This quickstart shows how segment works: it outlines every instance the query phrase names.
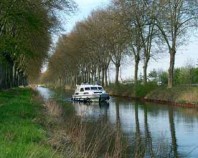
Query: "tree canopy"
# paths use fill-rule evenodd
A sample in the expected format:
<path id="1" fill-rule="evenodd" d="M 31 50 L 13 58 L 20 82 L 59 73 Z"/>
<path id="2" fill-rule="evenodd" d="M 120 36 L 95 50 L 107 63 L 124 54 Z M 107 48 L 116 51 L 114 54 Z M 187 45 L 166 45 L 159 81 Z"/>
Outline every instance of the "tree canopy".
<path id="1" fill-rule="evenodd" d="M 48 52 L 52 41 L 51 37 L 52 31 L 59 26 L 59 21 L 55 13 L 56 9 L 62 10 L 66 8 L 72 9 L 72 1 L 63 0 L 59 1 L 47 0 L 36 0 L 32 1 L 22 0 L 1 0 L 0 5 L 0 69 L 0 75 L 0 88 L 8 88 L 13 86 L 17 86 L 23 84 L 27 84 L 27 81 L 32 81 L 38 78 L 39 73 L 41 68 L 44 61 L 48 56 Z"/>

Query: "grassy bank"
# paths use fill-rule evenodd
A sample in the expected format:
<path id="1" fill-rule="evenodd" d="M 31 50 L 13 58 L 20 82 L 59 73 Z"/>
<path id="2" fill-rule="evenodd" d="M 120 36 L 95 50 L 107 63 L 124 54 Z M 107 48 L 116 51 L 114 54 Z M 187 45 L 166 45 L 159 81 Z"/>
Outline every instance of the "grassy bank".
<path id="1" fill-rule="evenodd" d="M 176 86 L 170 89 L 169 89 L 165 86 L 158 86 L 154 83 L 149 83 L 146 85 L 142 85 L 140 84 L 135 86 L 134 84 L 125 84 L 127 85 L 120 84 L 117 86 L 113 84 L 108 87 L 107 90 L 111 95 L 118 96 L 135 98 L 148 100 L 157 101 L 162 101 L 162 103 L 169 103 L 167 102 L 182 104 L 198 104 L 198 87 L 193 86 L 185 85 Z"/>
<path id="2" fill-rule="evenodd" d="M 138 98 L 142 98 L 146 96 L 149 93 L 157 88 L 157 87 L 156 83 L 152 82 L 149 83 L 145 85 L 139 84 L 136 85 L 132 84 L 118 84 L 120 85 L 111 84 L 106 88 L 110 95 L 126 97 Z"/>
<path id="3" fill-rule="evenodd" d="M 62 157 L 67 158 L 73 157 L 74 158 L 90 157 L 94 158 L 101 157 L 111 158 L 116 157 L 123 157 L 126 151 L 126 147 L 123 142 L 123 138 L 122 134 L 111 127 L 112 126 L 102 119 L 97 122 L 84 122 L 77 116 L 73 115 L 74 111 L 74 107 L 69 103 L 59 101 L 50 100 L 44 103 L 35 91 L 30 89 L 22 88 L 20 89 L 15 89 L 3 91 L 0 91 L 0 144 L 1 142 L 0 151 L 0 158 L 30 158 Z"/>
<path id="4" fill-rule="evenodd" d="M 169 89 L 165 87 L 160 87 L 147 94 L 145 98 L 148 99 L 158 100 L 162 100 L 170 102 L 181 103 L 185 104 L 186 103 L 198 104 L 198 87 L 188 86 L 176 86 L 170 89 Z"/>
<path id="5" fill-rule="evenodd" d="M 12 158 L 20 157 L 21 158 L 34 157 L 38 158 L 43 157 L 61 157 L 56 152 L 56 151 L 51 148 L 47 143 L 47 137 L 45 128 L 42 126 L 43 116 L 42 114 L 43 108 L 37 98 L 37 94 L 30 89 L 22 88 L 21 89 L 17 88 L 18 89 L 13 89 L 4 91 L 0 91 L 0 150 L 0 157 L 5 158 L 7 157 Z"/>

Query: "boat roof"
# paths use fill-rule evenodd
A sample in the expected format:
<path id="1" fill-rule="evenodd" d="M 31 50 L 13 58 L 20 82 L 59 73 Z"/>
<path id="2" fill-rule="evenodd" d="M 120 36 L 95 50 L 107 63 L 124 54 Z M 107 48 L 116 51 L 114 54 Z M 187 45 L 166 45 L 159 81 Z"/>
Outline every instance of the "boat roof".
<path id="1" fill-rule="evenodd" d="M 95 84 L 82 83 L 81 85 L 75 85 L 78 87 L 103 87 L 101 85 Z"/>

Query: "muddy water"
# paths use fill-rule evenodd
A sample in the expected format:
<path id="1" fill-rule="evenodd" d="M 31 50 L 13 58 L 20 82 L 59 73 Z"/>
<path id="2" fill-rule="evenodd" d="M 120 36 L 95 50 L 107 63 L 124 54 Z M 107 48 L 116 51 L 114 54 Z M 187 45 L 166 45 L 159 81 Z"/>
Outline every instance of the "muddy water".
<path id="1" fill-rule="evenodd" d="M 71 102 L 76 112 L 76 115 L 80 117 L 84 121 L 88 121 L 97 122 L 97 120 L 101 119 L 105 120 L 112 125 L 115 130 L 121 130 L 125 137 L 127 137 L 129 144 L 129 149 L 133 150 L 133 152 L 139 152 L 139 150 L 144 151 L 142 157 L 177 157 L 198 158 L 198 109 L 191 109 L 175 107 L 167 105 L 160 105 L 134 102 L 131 100 L 116 98 L 111 97 L 109 103 L 94 103 L 90 104 L 74 103 Z M 57 93 L 46 88 L 38 87 L 37 89 L 40 93 L 45 99 L 53 98 L 54 94 Z M 71 94 L 65 92 L 63 99 L 69 102 Z"/>

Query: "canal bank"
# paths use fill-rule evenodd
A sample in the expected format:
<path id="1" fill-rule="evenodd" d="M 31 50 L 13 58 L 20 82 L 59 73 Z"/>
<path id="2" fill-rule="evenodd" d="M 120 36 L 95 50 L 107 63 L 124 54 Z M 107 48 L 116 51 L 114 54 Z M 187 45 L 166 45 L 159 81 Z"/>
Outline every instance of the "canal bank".
<path id="1" fill-rule="evenodd" d="M 39 96 L 38 93 L 28 88 L 14 88 L 16 89 L 4 90 L 0 90 L 0 150 L 0 157 L 5 157 L 14 158 L 18 157 L 22 158 L 33 157 L 31 158 L 47 157 L 51 157 L 58 158 L 62 155 L 52 148 L 52 146 L 48 142 L 48 138 L 47 133 L 48 133 L 45 114 L 45 110 L 42 104 L 42 100 Z"/>
<path id="2" fill-rule="evenodd" d="M 47 88 L 40 87 L 33 90 L 29 88 L 19 88 L 1 91 L 0 92 L 0 144 L 1 142 L 0 151 L 0 157 L 17 158 L 15 157 L 25 158 L 29 157 L 34 158 L 46 158 L 50 157 L 57 158 L 85 158 L 90 157 L 94 158 L 101 157 L 121 157 L 124 142 L 121 147 L 120 145 L 122 136 L 118 134 L 107 124 L 101 120 L 97 124 L 89 122 L 82 122 L 80 118 L 75 115 L 75 109 L 70 101 L 65 102 L 65 95 L 60 100 L 60 94 Z"/>
<path id="3" fill-rule="evenodd" d="M 140 101 L 147 102 L 162 104 L 167 104 L 175 106 L 191 108 L 198 108 L 198 87 L 196 86 L 187 86 L 185 85 L 181 86 L 177 86 L 170 89 L 164 86 L 158 86 L 154 84 L 151 83 L 147 85 L 139 85 L 135 87 L 135 86 L 130 84 L 128 85 L 123 85 L 121 84 L 117 86 L 113 85 L 112 87 L 112 85 L 107 88 L 108 93 L 112 96 L 127 98 L 129 98 Z"/>

